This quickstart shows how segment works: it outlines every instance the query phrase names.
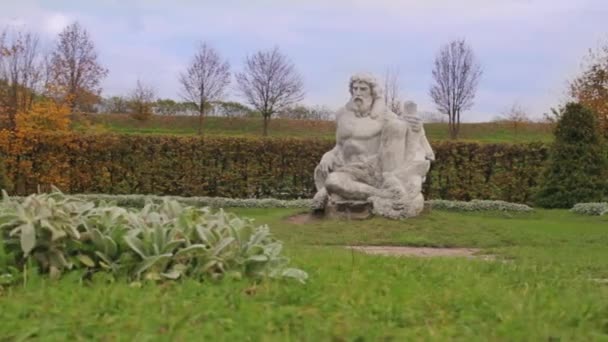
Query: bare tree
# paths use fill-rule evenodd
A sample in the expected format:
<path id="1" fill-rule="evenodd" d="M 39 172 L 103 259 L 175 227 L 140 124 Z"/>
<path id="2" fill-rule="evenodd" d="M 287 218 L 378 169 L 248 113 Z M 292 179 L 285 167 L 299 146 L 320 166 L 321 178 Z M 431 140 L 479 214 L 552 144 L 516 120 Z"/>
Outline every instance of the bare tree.
<path id="1" fill-rule="evenodd" d="M 126 113 L 129 109 L 129 100 L 121 96 L 113 96 L 108 99 L 104 101 L 106 106 L 105 110 L 109 113 L 122 114 Z"/>
<path id="2" fill-rule="evenodd" d="M 526 123 L 530 123 L 532 121 L 529 116 L 527 111 L 519 104 L 516 102 L 511 105 L 511 107 L 503 111 L 502 113 L 496 121 L 502 121 L 510 124 L 516 132 L 521 126 L 525 126 Z"/>
<path id="3" fill-rule="evenodd" d="M 334 116 L 334 112 L 333 110 L 326 106 L 319 105 L 315 105 L 310 109 L 311 116 L 310 118 L 314 120 L 322 120 L 327 121 L 332 120 Z"/>
<path id="4" fill-rule="evenodd" d="M 299 104 L 295 104 L 297 105 L 286 107 L 274 114 L 278 118 L 286 119 L 303 120 L 307 120 L 311 119 L 311 109 L 305 105 Z"/>
<path id="5" fill-rule="evenodd" d="M 301 77 L 287 56 L 281 53 L 278 46 L 270 50 L 259 51 L 253 55 L 246 58 L 244 70 L 236 75 L 238 89 L 246 100 L 250 104 L 262 114 L 264 122 L 264 128 L 263 133 L 266 137 L 268 133 L 268 122 L 272 115 L 302 100 L 304 96 L 303 82 Z"/>
<path id="6" fill-rule="evenodd" d="M 213 109 L 214 115 L 222 117 L 232 118 L 241 117 L 246 117 L 251 114 L 252 110 L 246 106 L 238 102 L 228 101 L 217 101 L 213 103 Z"/>
<path id="7" fill-rule="evenodd" d="M 424 123 L 446 123 L 446 115 L 443 114 L 438 112 L 428 111 L 424 111 L 419 114 L 421 118 Z"/>
<path id="8" fill-rule="evenodd" d="M 308 106 L 300 104 L 295 104 L 297 105 L 287 107 L 279 111 L 275 115 L 279 118 L 301 120 L 324 120 L 326 121 L 332 119 L 332 110 L 325 106 L 321 106 L 317 105 L 313 106 Z"/>
<path id="9" fill-rule="evenodd" d="M 387 68 L 385 72 L 385 83 L 384 87 L 385 91 L 385 104 L 390 110 L 399 115 L 400 115 L 402 110 L 401 106 L 400 93 L 400 83 L 401 83 L 399 70 L 396 68 Z"/>
<path id="10" fill-rule="evenodd" d="M 137 81 L 136 88 L 132 92 L 129 98 L 129 103 L 131 114 L 135 119 L 143 121 L 148 119 L 153 113 L 153 109 L 152 109 L 155 99 L 155 92 L 153 88 L 145 84 L 138 79 Z"/>
<path id="11" fill-rule="evenodd" d="M 430 89 L 430 95 L 440 112 L 448 115 L 449 132 L 452 139 L 457 139 L 460 127 L 460 116 L 463 111 L 471 108 L 479 80 L 482 74 L 481 67 L 476 60 L 472 49 L 463 39 L 450 42 L 442 47 L 435 59 L 432 73 L 435 83 Z"/>
<path id="12" fill-rule="evenodd" d="M 72 110 L 82 108 L 98 100 L 98 96 L 101 91 L 100 83 L 102 79 L 106 77 L 108 73 L 107 69 L 100 65 L 98 61 L 98 56 L 93 43 L 86 29 L 82 28 L 78 22 L 74 22 L 63 30 L 59 35 L 59 39 L 55 48 L 51 55 L 49 66 L 50 68 L 50 82 L 56 92 L 57 92 L 70 102 L 70 106 Z"/>
<path id="13" fill-rule="evenodd" d="M 199 124 L 198 133 L 202 135 L 202 129 L 205 112 L 211 101 L 219 100 L 222 96 L 226 87 L 230 82 L 230 66 L 228 62 L 222 60 L 216 50 L 204 43 L 202 43 L 185 73 L 181 73 L 179 78 L 183 91 L 182 97 L 187 101 L 193 102 L 197 104 L 199 115 Z"/>
<path id="14" fill-rule="evenodd" d="M 20 112 L 24 112 L 30 109 L 35 95 L 41 91 L 43 65 L 43 58 L 39 50 L 39 39 L 37 35 L 29 32 L 4 30 L 0 36 L 0 105 L 8 116 L 8 129 L 16 129 L 16 114 Z"/>

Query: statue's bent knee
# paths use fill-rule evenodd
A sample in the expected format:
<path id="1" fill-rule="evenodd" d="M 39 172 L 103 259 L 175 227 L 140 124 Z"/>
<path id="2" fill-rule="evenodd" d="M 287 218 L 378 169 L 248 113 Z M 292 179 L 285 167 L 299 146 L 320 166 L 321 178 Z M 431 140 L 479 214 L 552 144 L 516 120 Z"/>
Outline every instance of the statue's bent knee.
<path id="1" fill-rule="evenodd" d="M 325 181 L 325 188 L 330 192 L 339 192 L 342 188 L 342 178 L 345 175 L 335 172 L 334 173 L 330 173 L 327 177 Z"/>

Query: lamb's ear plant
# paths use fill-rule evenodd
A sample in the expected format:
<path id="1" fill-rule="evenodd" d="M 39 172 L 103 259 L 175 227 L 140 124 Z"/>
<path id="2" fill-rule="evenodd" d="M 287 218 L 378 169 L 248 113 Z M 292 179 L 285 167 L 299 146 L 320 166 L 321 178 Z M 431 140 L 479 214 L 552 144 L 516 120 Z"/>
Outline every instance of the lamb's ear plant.
<path id="1" fill-rule="evenodd" d="M 121 270 L 119 262 L 121 256 L 119 244 L 128 230 L 127 210 L 102 201 L 99 205 L 88 212 L 85 219 L 85 230 L 79 242 L 81 254 L 77 255 L 77 260 L 85 267 L 92 269 L 100 268 L 117 273 Z"/>
<path id="2" fill-rule="evenodd" d="M 57 277 L 66 271 L 75 268 L 86 269 L 87 273 L 106 272 L 115 276 L 125 276 L 133 280 L 158 280 L 191 277 L 198 279 L 219 279 L 229 274 L 235 277 L 285 277 L 304 282 L 308 276 L 305 272 L 287 267 L 288 259 L 282 256 L 282 243 L 272 237 L 267 226 L 254 226 L 251 220 L 239 218 L 222 210 L 214 212 L 207 208 L 197 208 L 181 204 L 177 201 L 166 199 L 159 203 L 148 202 L 141 210 L 120 208 L 102 200 L 97 204 L 72 196 L 64 195 L 57 188 L 48 194 L 34 194 L 20 201 L 14 201 L 5 193 L 0 209 L 0 280 L 14 275 L 7 270 L 18 270 L 33 262 L 41 272 Z"/>
<path id="3" fill-rule="evenodd" d="M 64 270 L 72 268 L 73 264 L 66 255 L 66 242 L 70 240 L 78 241 L 81 236 L 80 229 L 84 226 L 83 217 L 95 206 L 88 202 L 65 195 L 55 189 L 52 193 L 31 195 L 21 202 L 12 201 L 4 191 L 0 212 L 0 228 L 3 232 L 4 244 L 12 252 L 11 247 L 19 246 L 21 254 L 20 259 L 34 258 L 37 262 L 39 268 L 50 273 L 51 277 L 58 277 Z"/>

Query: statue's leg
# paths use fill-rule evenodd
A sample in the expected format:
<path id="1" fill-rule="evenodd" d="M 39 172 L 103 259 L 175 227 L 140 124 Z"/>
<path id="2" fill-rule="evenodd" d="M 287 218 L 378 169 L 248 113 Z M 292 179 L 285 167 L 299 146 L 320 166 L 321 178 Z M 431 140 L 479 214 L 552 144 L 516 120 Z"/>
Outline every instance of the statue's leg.
<path id="1" fill-rule="evenodd" d="M 312 203 L 312 210 L 323 210 L 327 204 L 328 196 L 327 190 L 325 187 L 327 177 L 327 173 L 321 170 L 321 169 L 318 165 L 314 171 L 314 179 L 317 192 L 313 198 Z"/>
<path id="2" fill-rule="evenodd" d="M 317 191 L 312 200 L 312 209 L 315 210 L 322 210 L 324 209 L 326 205 L 328 200 L 328 196 L 327 189 L 324 187 Z"/>
<path id="3" fill-rule="evenodd" d="M 367 200 L 369 197 L 374 196 L 385 197 L 389 195 L 387 191 L 379 189 L 364 183 L 356 181 L 353 176 L 347 173 L 339 172 L 333 172 L 327 178 L 325 184 L 326 189 L 331 193 L 334 193 L 346 199 L 359 200 Z"/>
<path id="4" fill-rule="evenodd" d="M 317 191 L 319 191 L 324 188 L 325 188 L 325 184 L 328 174 L 319 167 L 321 166 L 317 166 L 314 171 L 314 180 Z"/>
<path id="5" fill-rule="evenodd" d="M 387 173 L 383 173 L 383 183 L 382 187 L 390 192 L 392 198 L 398 200 L 405 196 L 405 190 L 402 181 L 393 173 L 385 172 Z"/>

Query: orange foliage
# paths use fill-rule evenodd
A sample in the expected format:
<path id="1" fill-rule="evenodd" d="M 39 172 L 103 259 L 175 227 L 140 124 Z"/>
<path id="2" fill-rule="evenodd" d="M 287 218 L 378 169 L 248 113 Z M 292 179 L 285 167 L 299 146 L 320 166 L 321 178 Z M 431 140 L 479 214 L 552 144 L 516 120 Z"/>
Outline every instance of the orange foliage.
<path id="1" fill-rule="evenodd" d="M 29 110 L 18 113 L 16 117 L 16 121 L 17 131 L 25 132 L 30 131 L 68 131 L 70 127 L 70 108 L 65 104 L 61 104 L 49 99 L 44 99 L 34 103 Z"/>
<path id="2" fill-rule="evenodd" d="M 579 102 L 588 108 L 593 110 L 597 117 L 599 125 L 604 134 L 608 139 L 608 42 L 602 47 L 594 51 L 592 49 L 587 57 L 585 69 L 581 75 L 571 82 L 570 87 L 570 95 Z"/>

